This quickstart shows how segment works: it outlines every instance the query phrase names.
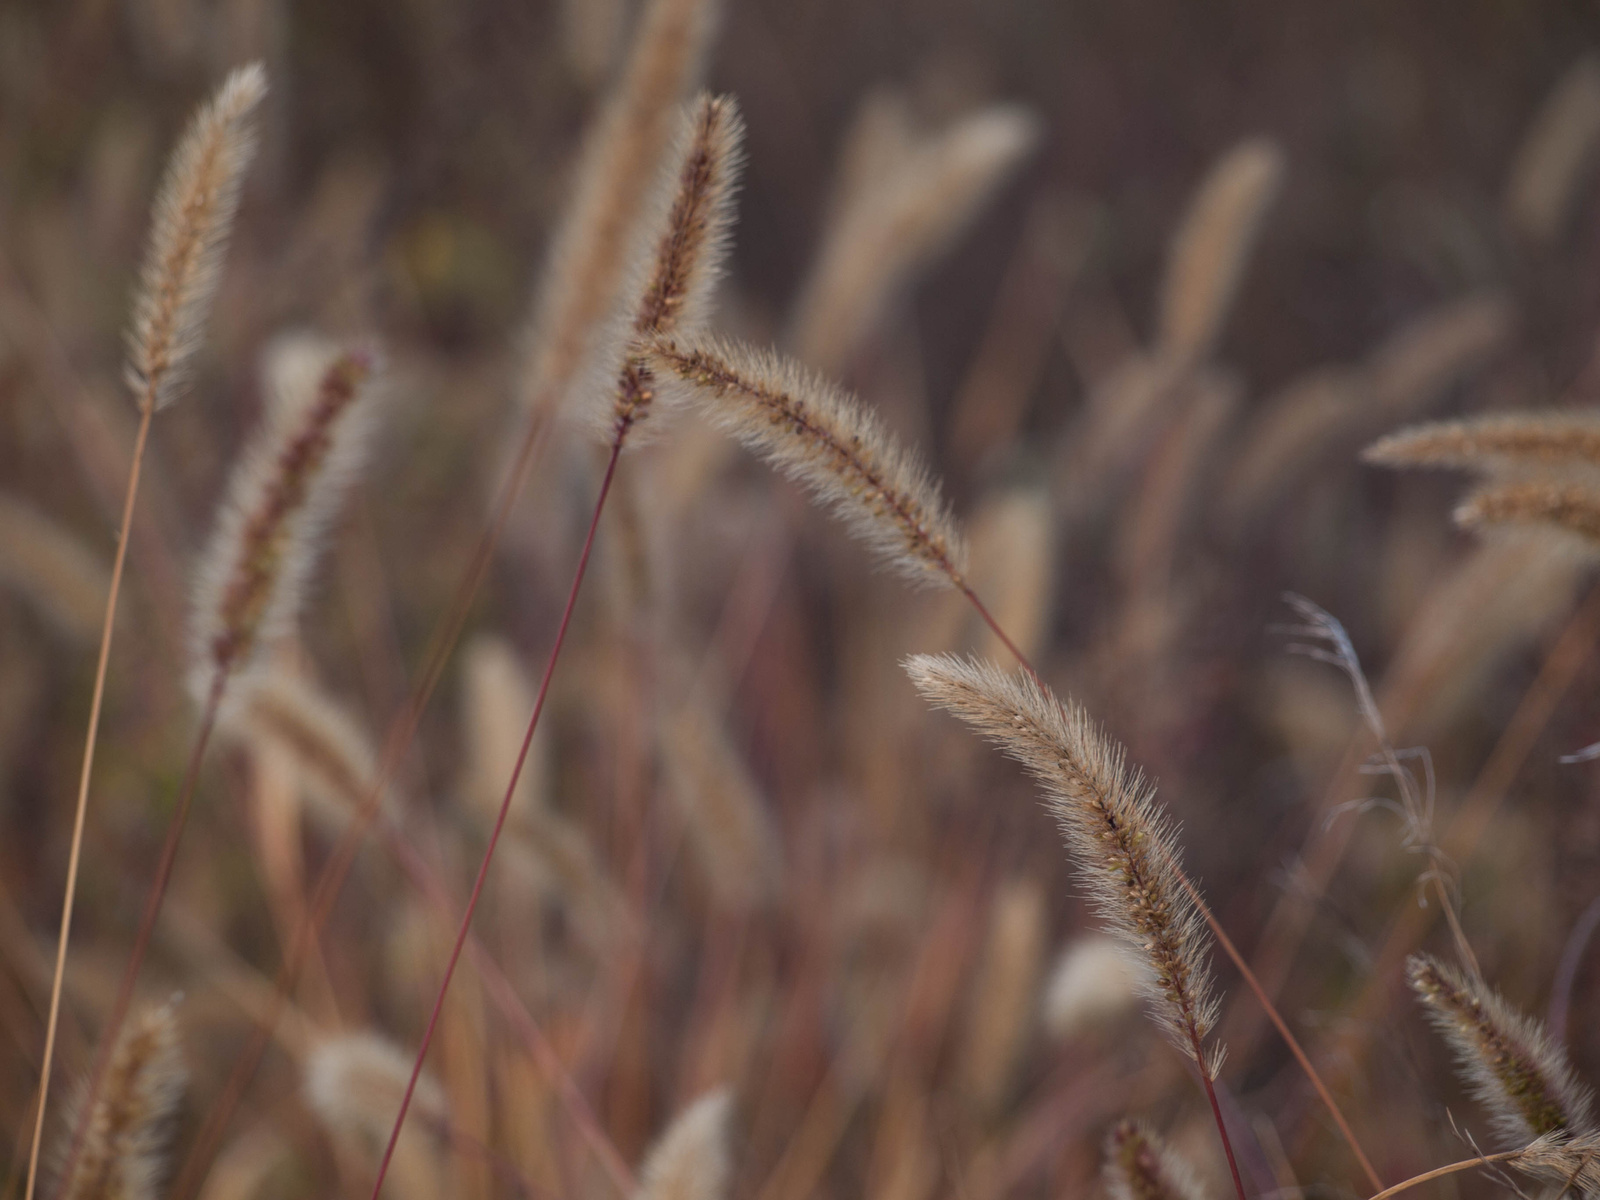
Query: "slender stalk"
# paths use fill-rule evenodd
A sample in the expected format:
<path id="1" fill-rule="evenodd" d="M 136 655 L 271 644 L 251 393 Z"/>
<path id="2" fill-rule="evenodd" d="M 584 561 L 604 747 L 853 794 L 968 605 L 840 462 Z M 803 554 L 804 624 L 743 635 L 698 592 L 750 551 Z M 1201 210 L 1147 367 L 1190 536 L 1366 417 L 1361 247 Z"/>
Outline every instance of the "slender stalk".
<path id="1" fill-rule="evenodd" d="M 89 789 L 106 684 L 115 617 L 142 468 L 142 461 L 154 412 L 154 403 L 143 404 L 135 440 L 104 616 L 78 788 L 54 972 L 52 982 L 37 1105 L 24 1194 L 25 1200 L 33 1200 L 35 1190 L 63 986 L 66 955 L 69 943 L 86 818 Z"/>
<path id="2" fill-rule="evenodd" d="M 170 819 L 127 966 L 124 971 L 101 1041 L 61 1173 L 61 1180 L 68 1180 L 82 1148 L 90 1117 L 108 1065 L 130 1005 L 136 980 L 150 944 L 176 861 L 179 844 L 189 816 L 203 758 L 216 721 L 228 675 L 218 672 L 211 686 L 200 724 L 183 776 L 174 813 Z"/>
<path id="3" fill-rule="evenodd" d="M 612 443 L 609 460 L 557 632 L 546 663 L 530 721 L 485 851 L 402 1099 L 398 1113 L 375 1178 L 371 1194 L 372 1200 L 378 1200 L 428 1050 L 431 1044 L 453 974 L 470 930 L 470 925 L 483 890 L 490 864 L 509 811 L 546 699 L 591 554 L 600 518 L 615 475 L 627 427 L 620 425 Z"/>
<path id="4" fill-rule="evenodd" d="M 1191 1037 L 1202 1082 L 1223 1146 L 1238 1200 L 1247 1200 L 1241 1175 L 1230 1140 L 1211 1076 L 1204 1066 L 1204 1049 L 1197 1034 L 1191 1025 Z"/>
<path id="5" fill-rule="evenodd" d="M 1432 1169 L 1391 1186 L 1371 1196 L 1368 1200 L 1385 1200 L 1429 1181 L 1476 1167 L 1514 1160 L 1526 1153 L 1524 1148 L 1470 1158 Z"/>

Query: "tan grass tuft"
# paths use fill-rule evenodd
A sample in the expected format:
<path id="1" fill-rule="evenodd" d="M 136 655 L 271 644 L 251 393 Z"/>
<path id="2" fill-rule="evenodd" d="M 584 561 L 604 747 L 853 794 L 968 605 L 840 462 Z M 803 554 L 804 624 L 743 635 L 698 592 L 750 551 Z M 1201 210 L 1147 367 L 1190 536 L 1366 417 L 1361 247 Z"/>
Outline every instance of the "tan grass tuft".
<path id="1" fill-rule="evenodd" d="M 1084 879 L 1092 905 L 1109 930 L 1149 963 L 1153 972 L 1143 991 L 1173 1043 L 1213 1080 L 1222 1060 L 1217 1047 L 1208 1051 L 1204 1042 L 1215 1020 L 1218 1004 L 1212 993 L 1204 923 L 1177 876 L 1178 852 L 1176 830 L 1141 773 L 1128 767 L 1123 749 L 1107 738 L 1078 704 L 1061 702 L 1026 675 L 1009 675 L 986 663 L 949 656 L 920 655 L 906 660 L 906 669 L 926 699 L 958 715 L 1024 766 L 1041 784 Z"/>
<path id="2" fill-rule="evenodd" d="M 224 708 L 218 726 L 225 735 L 244 741 L 265 743 L 285 753 L 315 810 L 333 828 L 341 828 L 368 804 L 379 777 L 377 756 L 362 726 L 345 709 L 304 677 L 274 667 L 251 673 L 243 687 Z"/>
<path id="3" fill-rule="evenodd" d="M 1520 470 L 1550 471 L 1577 468 L 1600 469 L 1600 417 L 1586 411 L 1490 415 L 1462 421 L 1440 422 L 1404 429 L 1380 439 L 1363 452 L 1364 461 L 1392 467 L 1427 466 L 1472 469 L 1492 476 Z"/>
<path id="4" fill-rule="evenodd" d="M 919 267 L 940 255 L 1039 141 L 1039 121 L 1019 106 L 994 106 L 963 117 L 938 134 L 920 138 L 912 129 L 902 101 L 894 93 L 877 93 L 864 103 L 841 157 L 837 195 L 814 266 L 797 299 L 788 342 L 802 360 L 830 374 L 842 368 L 891 297 Z"/>
<path id="5" fill-rule="evenodd" d="M 1509 338 L 1513 324 L 1513 309 L 1505 296 L 1494 292 L 1478 292 L 1444 303 L 1412 320 L 1373 353 L 1366 364 L 1369 408 L 1395 413 L 1410 411 L 1425 405 L 1481 367 Z"/>
<path id="6" fill-rule="evenodd" d="M 1014 880 L 1001 887 L 991 909 L 988 941 L 977 973 L 960 1065 L 964 1093 L 984 1112 L 995 1112 L 1004 1100 L 1020 1055 L 1026 1046 L 1036 1011 L 1037 985 L 1046 934 L 1045 896 L 1033 880 Z"/>
<path id="7" fill-rule="evenodd" d="M 201 700 L 224 678 L 250 665 L 260 647 L 283 634 L 292 621 L 312 567 L 316 542 L 336 503 L 363 465 L 377 391 L 372 385 L 374 357 L 367 351 L 345 351 L 332 357 L 309 397 L 284 397 L 275 406 L 233 470 L 226 500 L 199 568 L 193 624 L 192 689 Z"/>
<path id="8" fill-rule="evenodd" d="M 69 1177 L 57 1191 L 62 1200 L 156 1200 L 166 1166 L 165 1153 L 172 1120 L 186 1083 L 174 1002 L 141 1011 L 124 1024 L 108 1062 Z"/>
<path id="9" fill-rule="evenodd" d="M 487 820 L 495 819 L 521 746 L 535 698 L 534 689 L 512 644 L 497 636 L 481 634 L 472 639 L 463 651 L 461 733 L 465 746 L 465 771 L 461 794 Z M 511 816 L 520 820 L 541 806 L 546 774 L 547 735 L 540 729 L 535 736 L 513 797 Z"/>
<path id="10" fill-rule="evenodd" d="M 1555 1134 L 1543 1136 L 1532 1142 L 1508 1161 L 1519 1170 L 1533 1178 L 1561 1189 L 1558 1195 L 1576 1194 L 1589 1197 L 1600 1194 L 1600 1133 L 1586 1132 L 1572 1137 Z"/>
<path id="11" fill-rule="evenodd" d="M 354 1134 L 380 1149 L 392 1128 L 411 1071 L 412 1055 L 375 1033 L 364 1032 L 331 1038 L 314 1047 L 305 1064 L 304 1090 L 308 1104 L 321 1120 L 331 1128 Z M 413 1112 L 437 1126 L 449 1118 L 444 1091 L 435 1079 L 426 1073 L 419 1077 L 412 1101 Z"/>
<path id="12" fill-rule="evenodd" d="M 684 111 L 676 146 L 670 154 L 630 258 L 632 279 L 623 286 L 619 298 L 617 326 L 599 366 L 608 406 L 598 418 L 611 438 L 620 442 L 653 412 L 655 385 L 641 351 L 653 337 L 694 335 L 702 329 L 731 234 L 735 194 L 742 163 L 743 123 L 733 98 L 703 95 Z"/>
<path id="13" fill-rule="evenodd" d="M 1517 1012 L 1479 978 L 1468 977 L 1428 955 L 1416 954 L 1408 962 L 1408 980 L 1427 1008 L 1430 1019 L 1455 1052 L 1461 1070 L 1475 1097 L 1490 1111 L 1496 1131 L 1513 1146 L 1553 1133 L 1572 1134 L 1591 1131 L 1592 1096 L 1574 1077 L 1564 1050 L 1550 1039 L 1538 1021 Z"/>
<path id="14" fill-rule="evenodd" d="M 1122 1120 L 1110 1131 L 1105 1142 L 1103 1178 L 1110 1200 L 1204 1200 L 1206 1193 L 1188 1164 L 1141 1122 Z"/>
<path id="15" fill-rule="evenodd" d="M 241 181 L 255 147 L 250 118 L 266 91 L 266 74 L 258 62 L 233 71 L 207 106 L 196 115 L 172 157 L 155 204 L 154 220 L 128 336 L 129 354 L 125 375 L 141 410 L 162 408 L 174 400 L 184 385 L 218 281 L 222 258 L 237 208 Z"/>
<path id="16" fill-rule="evenodd" d="M 647 1154 L 640 1172 L 640 1184 L 634 1200 L 724 1200 L 731 1176 L 727 1142 L 731 1097 L 727 1090 L 720 1089 L 697 1100 L 674 1120 Z"/>
<path id="17" fill-rule="evenodd" d="M 1121 940 L 1094 933 L 1078 937 L 1063 949 L 1045 986 L 1042 1004 L 1043 1023 L 1048 1033 L 1056 1039 L 1067 1039 L 1110 1022 L 1135 1007 L 1148 984 L 1149 967 L 1143 957 L 1134 957 Z"/>
<path id="18" fill-rule="evenodd" d="M 627 249 L 671 137 L 676 109 L 698 79 L 720 6 L 712 0 L 650 0 L 642 13 L 622 77 L 586 139 L 577 164 L 572 195 L 554 240 L 533 312 L 524 333 L 519 377 L 520 399 L 530 410 L 562 402 L 590 353 L 590 344 L 613 306 L 623 276 Z"/>
<path id="19" fill-rule="evenodd" d="M 894 443 L 877 418 L 854 397 L 780 356 L 714 340 L 684 347 L 670 342 L 656 342 L 644 358 L 664 386 L 686 391 L 714 421 L 785 474 L 803 484 L 844 519 L 851 531 L 909 580 L 937 586 L 961 585 L 966 567 L 965 544 L 930 474 L 909 452 Z"/>
<path id="20" fill-rule="evenodd" d="M 1572 211 L 1581 179 L 1600 139 L 1600 61 L 1590 54 L 1580 59 L 1561 79 L 1535 117 L 1516 156 L 1506 186 L 1505 207 L 1508 220 L 1519 232 L 1538 242 L 1551 242 L 1562 232 Z"/>
<path id="21" fill-rule="evenodd" d="M 90 550 L 64 528 L 21 500 L 0 495 L 0 581 L 19 592 L 42 618 L 75 642 L 91 642 L 100 632 L 109 584 L 109 569 Z"/>
<path id="22" fill-rule="evenodd" d="M 1569 534 L 1590 553 L 1600 548 L 1600 490 L 1582 485 L 1531 480 L 1489 486 L 1473 494 L 1453 514 L 1458 525 L 1470 529 L 1484 529 L 1496 526 L 1534 526 Z"/>
<path id="23" fill-rule="evenodd" d="M 1170 248 L 1162 289 L 1156 344 L 1162 357 L 1193 365 L 1210 356 L 1240 282 L 1262 220 L 1278 192 L 1284 168 L 1282 152 L 1269 140 L 1255 137 L 1236 146 L 1215 165 L 1197 193 Z"/>

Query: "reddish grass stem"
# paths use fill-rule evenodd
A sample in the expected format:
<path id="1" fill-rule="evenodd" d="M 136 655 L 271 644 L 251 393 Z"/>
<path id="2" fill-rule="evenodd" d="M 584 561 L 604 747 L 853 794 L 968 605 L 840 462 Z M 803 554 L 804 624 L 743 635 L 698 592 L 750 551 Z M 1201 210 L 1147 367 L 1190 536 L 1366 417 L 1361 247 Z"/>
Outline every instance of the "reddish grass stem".
<path id="1" fill-rule="evenodd" d="M 507 817 L 542 711 L 587 568 L 604 505 L 614 479 L 626 430 L 624 425 L 613 440 L 608 463 L 554 641 L 543 672 L 533 711 L 481 862 L 453 947 L 402 1098 L 397 1116 L 378 1168 L 371 1194 L 372 1200 L 377 1200 L 393 1155 L 456 967 L 470 931 L 471 922 L 483 891 L 491 861 Z"/>
<path id="2" fill-rule="evenodd" d="M 203 758 L 216 721 L 228 675 L 219 671 L 211 686 L 179 791 L 175 809 L 168 823 L 163 845 L 131 952 L 96 1055 L 60 1175 L 63 1183 L 70 1179 L 85 1138 L 98 1094 L 132 999 L 135 983 L 150 943 L 175 864 L 181 836 L 187 824 Z"/>

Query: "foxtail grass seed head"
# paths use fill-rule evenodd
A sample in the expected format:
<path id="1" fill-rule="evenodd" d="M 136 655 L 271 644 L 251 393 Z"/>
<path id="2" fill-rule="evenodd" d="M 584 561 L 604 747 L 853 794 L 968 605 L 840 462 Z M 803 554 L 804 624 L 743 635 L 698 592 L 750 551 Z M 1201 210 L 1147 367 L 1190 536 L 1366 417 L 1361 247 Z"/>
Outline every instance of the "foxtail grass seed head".
<path id="1" fill-rule="evenodd" d="M 61 1200 L 155 1200 L 161 1193 L 170 1127 L 187 1081 L 181 1051 L 175 1001 L 139 1012 L 124 1024 L 107 1066 L 71 1172 L 58 1191 Z"/>
<path id="2" fill-rule="evenodd" d="M 655 410 L 656 387 L 642 351 L 654 337 L 693 336 L 703 327 L 730 239 L 736 190 L 742 163 L 743 121 L 732 97 L 703 95 L 685 109 L 675 147 L 668 156 L 654 202 L 650 204 L 631 258 L 630 279 L 622 289 L 616 327 L 601 363 L 601 382 L 609 401 L 603 425 L 612 439 L 623 440 Z"/>
<path id="3" fill-rule="evenodd" d="M 851 531 L 908 580 L 939 587 L 962 586 L 967 565 L 966 546 L 931 474 L 909 451 L 895 443 L 880 421 L 854 397 L 780 356 L 716 340 L 687 344 L 658 340 L 643 358 L 665 392 L 681 393 L 744 445 L 808 489 L 846 522 Z"/>
<path id="4" fill-rule="evenodd" d="M 129 352 L 125 375 L 141 409 L 159 409 L 174 401 L 184 385 L 218 281 L 222 260 L 238 203 L 241 181 L 255 148 L 251 117 L 266 91 L 266 75 L 259 62 L 235 70 L 207 105 L 199 111 L 174 152 L 155 203 L 153 223 L 127 340 Z"/>
<path id="5" fill-rule="evenodd" d="M 0 494 L 0 585 L 13 589 L 30 603 L 39 616 L 76 643 L 90 642 L 100 633 L 109 583 L 108 565 L 64 528 L 22 500 Z"/>
<path id="6" fill-rule="evenodd" d="M 1182 1159 L 1142 1122 L 1123 1120 L 1111 1130 L 1105 1141 L 1103 1179 L 1110 1200 L 1205 1200 L 1206 1194 L 1189 1165 Z"/>
<path id="7" fill-rule="evenodd" d="M 1591 1133 L 1592 1095 L 1576 1081 L 1563 1049 L 1549 1037 L 1539 1022 L 1518 1012 L 1480 979 L 1469 977 L 1430 956 L 1417 953 L 1408 962 L 1408 978 L 1432 1022 L 1454 1051 L 1462 1074 L 1475 1097 L 1489 1110 L 1496 1130 L 1511 1147 L 1551 1134 Z"/>
<path id="8" fill-rule="evenodd" d="M 307 397 L 280 397 L 234 469 L 225 501 L 198 572 L 193 629 L 192 691 L 202 702 L 220 680 L 249 666 L 262 646 L 282 635 L 292 623 L 313 564 L 316 545 L 338 502 L 363 465 L 378 391 L 373 384 L 375 357 L 369 350 L 350 350 L 333 354 Z"/>
<path id="9" fill-rule="evenodd" d="M 1095 932 L 1077 937 L 1061 951 L 1045 985 L 1042 1003 L 1043 1024 L 1051 1037 L 1064 1040 L 1109 1023 L 1137 1006 L 1149 983 L 1149 966 L 1143 957 L 1135 957 L 1121 940 Z"/>
<path id="10" fill-rule="evenodd" d="M 634 1200 L 722 1200 L 727 1194 L 730 1175 L 728 1132 L 731 1098 L 728 1090 L 720 1089 L 699 1099 L 675 1119 L 648 1153 L 641 1168 L 640 1184 Z"/>
<path id="11" fill-rule="evenodd" d="M 355 1135 L 381 1149 L 395 1121 L 413 1064 L 413 1056 L 374 1032 L 363 1032 L 331 1038 L 314 1047 L 305 1064 L 304 1087 L 306 1099 L 312 1110 L 330 1128 Z M 437 1126 L 448 1119 L 448 1110 L 444 1092 L 438 1081 L 426 1073 L 419 1076 L 411 1106 L 412 1114 Z"/>
<path id="12" fill-rule="evenodd" d="M 1545 1135 L 1532 1142 L 1519 1154 L 1510 1160 L 1511 1165 L 1530 1177 L 1560 1189 L 1558 1196 L 1573 1194 L 1585 1197 L 1600 1195 L 1600 1133 L 1586 1132 L 1571 1136 L 1556 1134 Z"/>
<path id="13" fill-rule="evenodd" d="M 1567 483 L 1549 483 L 1539 479 L 1486 487 L 1470 496 L 1453 514 L 1456 523 L 1466 529 L 1484 530 L 1496 527 L 1528 527 L 1563 533 L 1590 552 L 1600 550 L 1600 488 Z"/>
<path id="14" fill-rule="evenodd" d="M 1058 700 L 1027 675 L 1009 675 L 990 664 L 948 655 L 907 658 L 906 669 L 926 700 L 959 716 L 1018 762 L 1044 786 L 1049 806 L 1080 869 L 1092 906 L 1109 930 L 1151 966 L 1142 990 L 1172 1042 L 1212 1079 L 1221 1065 L 1220 1048 L 1204 1046 L 1219 1009 L 1212 992 L 1204 923 L 1176 874 L 1179 861 L 1176 828 L 1155 800 L 1154 790 L 1078 704 Z"/>
<path id="15" fill-rule="evenodd" d="M 1587 54 L 1568 70 L 1538 112 L 1516 156 L 1506 186 L 1505 207 L 1508 220 L 1521 233 L 1535 242 L 1552 242 L 1564 229 L 1578 195 L 1579 186 L 1600 142 L 1600 60 Z"/>
<path id="16" fill-rule="evenodd" d="M 1162 357 L 1193 365 L 1209 356 L 1230 309 L 1263 218 L 1278 193 L 1284 168 L 1283 154 L 1273 142 L 1257 137 L 1235 147 L 1214 167 L 1196 195 L 1171 246 L 1162 291 L 1156 342 Z"/>
<path id="17" fill-rule="evenodd" d="M 633 234 L 672 136 L 677 107 L 695 86 L 722 6 L 715 0 L 650 0 L 642 9 L 622 76 L 587 135 L 576 166 L 572 194 L 556 234 L 522 342 L 519 394 L 525 407 L 560 404 L 592 351 L 591 343 L 615 303 Z M 588 11 L 604 4 L 570 4 Z"/>
<path id="18" fill-rule="evenodd" d="M 1528 472 L 1600 471 L 1600 416 L 1583 412 L 1537 413 L 1499 414 L 1461 421 L 1440 422 L 1403 429 L 1381 439 L 1363 451 L 1364 462 L 1393 467 L 1425 466 L 1467 469 L 1491 476 Z"/>

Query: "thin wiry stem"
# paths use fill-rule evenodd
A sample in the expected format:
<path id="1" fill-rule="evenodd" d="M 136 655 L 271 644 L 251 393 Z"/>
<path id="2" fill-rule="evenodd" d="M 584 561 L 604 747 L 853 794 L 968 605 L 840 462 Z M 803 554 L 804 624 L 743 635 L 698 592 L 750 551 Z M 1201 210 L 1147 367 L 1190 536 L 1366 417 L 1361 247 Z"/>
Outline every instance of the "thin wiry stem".
<path id="1" fill-rule="evenodd" d="M 227 681 L 226 674 L 218 674 L 211 687 L 181 783 L 174 811 L 169 823 L 131 952 L 101 1039 L 101 1045 L 86 1085 L 85 1101 L 77 1119 L 65 1158 L 62 1179 L 68 1179 L 83 1147 L 88 1122 L 129 1007 L 140 968 L 145 958 L 174 868 L 181 838 L 187 823 L 205 751 L 215 725 Z"/>
<path id="2" fill-rule="evenodd" d="M 36 1113 L 25 1186 L 25 1200 L 32 1200 L 35 1190 L 64 979 L 66 955 L 70 939 L 90 783 L 105 690 L 116 611 L 145 450 L 155 406 L 142 405 L 137 430 L 101 634 L 89 718 L 79 780 L 55 964 L 50 997 Z"/>
<path id="3" fill-rule="evenodd" d="M 371 1200 L 378 1200 L 383 1182 L 389 1168 L 422 1067 L 436 1028 L 453 974 L 470 930 L 470 926 L 483 890 L 495 848 L 502 833 L 543 708 L 587 568 L 604 505 L 612 485 L 623 444 L 624 425 L 613 441 L 609 460 L 555 638 L 544 669 L 530 721 L 483 856 L 413 1067 L 373 1184 Z"/>
<path id="4" fill-rule="evenodd" d="M 1525 1151 L 1521 1149 L 1473 1157 L 1429 1170 L 1375 1193 L 1369 1200 L 1389 1200 L 1393 1197 L 1429 1181 L 1476 1167 L 1517 1160 Z"/>

